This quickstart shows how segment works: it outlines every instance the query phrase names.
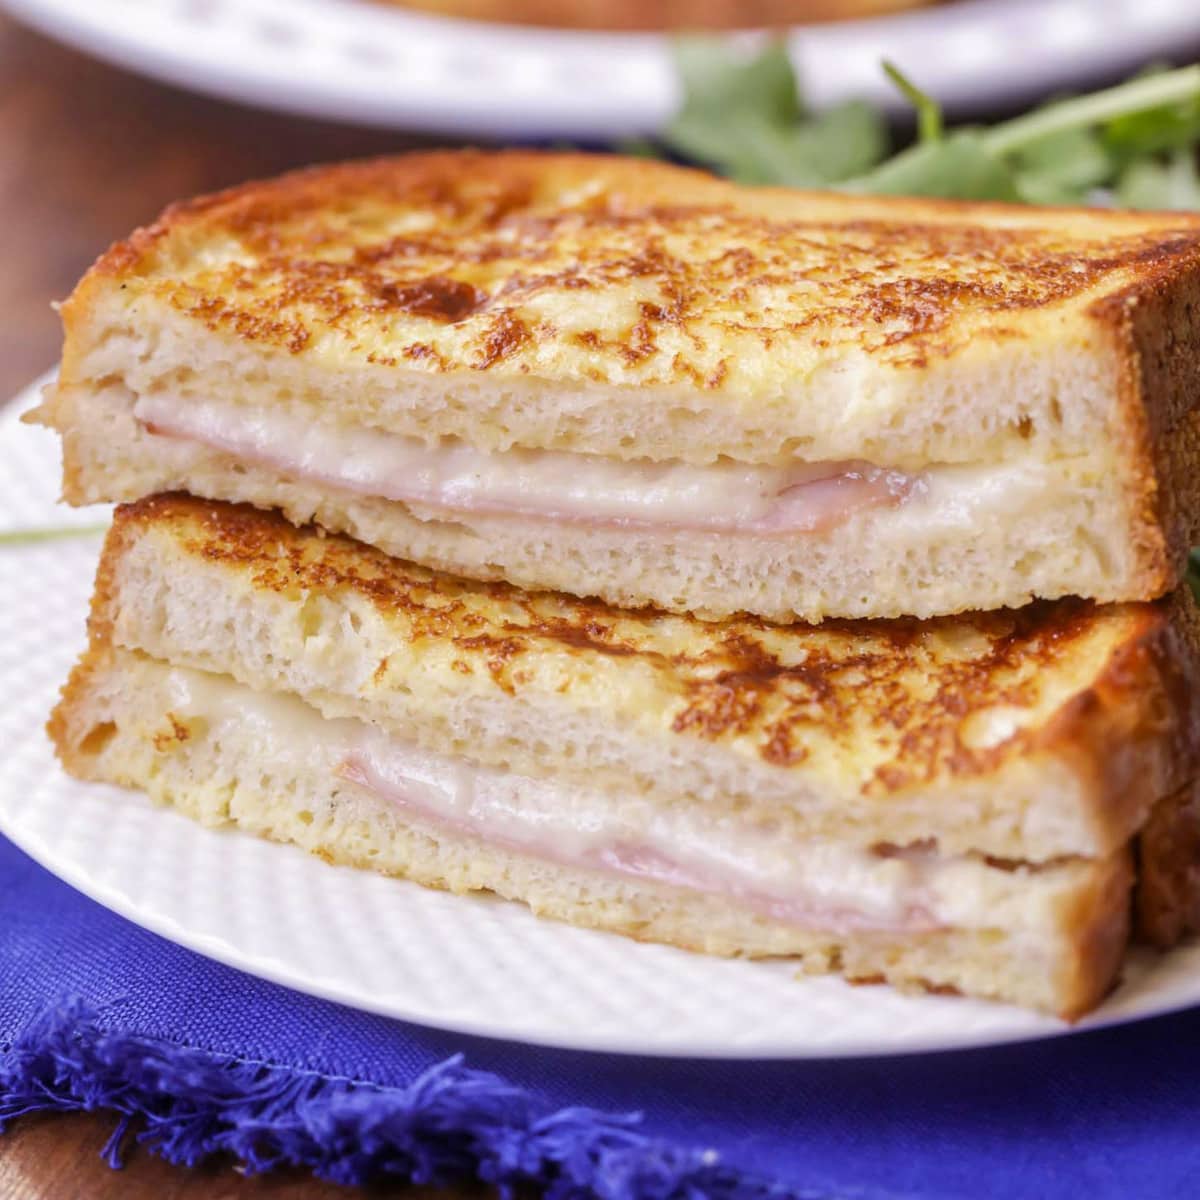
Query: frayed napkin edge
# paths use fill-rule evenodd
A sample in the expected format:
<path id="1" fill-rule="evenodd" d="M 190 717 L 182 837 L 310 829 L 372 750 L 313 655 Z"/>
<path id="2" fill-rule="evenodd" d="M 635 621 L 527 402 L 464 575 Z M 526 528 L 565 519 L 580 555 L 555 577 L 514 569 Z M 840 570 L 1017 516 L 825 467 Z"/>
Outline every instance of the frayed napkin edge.
<path id="1" fill-rule="evenodd" d="M 390 1087 L 274 1064 L 249 1061 L 159 1039 L 103 1029 L 99 1009 L 70 997 L 32 1020 L 0 1056 L 0 1132 L 22 1114 L 107 1109 L 121 1117 L 102 1154 L 111 1167 L 120 1167 L 125 1136 L 135 1126 L 137 1141 L 172 1163 L 191 1167 L 215 1156 L 230 1156 L 248 1174 L 297 1167 L 336 1184 L 353 1185 L 386 1179 L 438 1186 L 475 1179 L 496 1187 L 504 1198 L 534 1184 L 548 1200 L 591 1196 L 606 1200 L 669 1200 L 704 1197 L 713 1200 L 830 1200 L 826 1194 L 754 1177 L 724 1163 L 716 1150 L 683 1147 L 641 1132 L 641 1113 L 615 1114 L 579 1107 L 550 1111 L 530 1093 L 492 1074 L 464 1067 L 461 1055 L 437 1064 L 403 1087 Z"/>

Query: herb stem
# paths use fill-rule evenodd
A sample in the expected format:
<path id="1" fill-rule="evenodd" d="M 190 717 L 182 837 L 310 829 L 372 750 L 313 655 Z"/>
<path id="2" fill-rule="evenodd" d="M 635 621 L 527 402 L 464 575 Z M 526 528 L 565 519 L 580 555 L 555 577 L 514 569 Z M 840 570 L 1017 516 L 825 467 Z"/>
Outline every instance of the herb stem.
<path id="1" fill-rule="evenodd" d="M 941 106 L 905 76 L 894 63 L 886 59 L 881 62 L 882 69 L 891 81 L 914 107 L 917 115 L 918 135 L 921 142 L 935 142 L 941 139 L 944 130 Z"/>
<path id="2" fill-rule="evenodd" d="M 70 538 L 91 536 L 105 532 L 109 527 L 106 523 L 95 525 L 27 529 L 0 532 L 0 547 L 29 544 Z"/>
<path id="3" fill-rule="evenodd" d="M 1139 78 L 1093 94 L 1059 101 L 1051 107 L 1023 115 L 995 126 L 981 134 L 982 143 L 987 150 L 997 155 L 1007 155 L 1045 136 L 1097 124 L 1147 110 L 1200 98 L 1200 64 L 1160 74 Z"/>

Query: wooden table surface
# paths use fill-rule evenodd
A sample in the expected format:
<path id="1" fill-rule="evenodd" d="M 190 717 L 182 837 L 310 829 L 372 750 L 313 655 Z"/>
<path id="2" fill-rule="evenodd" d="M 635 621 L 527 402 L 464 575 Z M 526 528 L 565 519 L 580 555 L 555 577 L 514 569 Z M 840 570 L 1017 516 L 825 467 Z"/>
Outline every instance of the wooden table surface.
<path id="1" fill-rule="evenodd" d="M 169 89 L 84 58 L 28 32 L 0 14 L 0 309 L 0 402 L 57 360 L 60 332 L 50 303 L 65 296 L 82 272 L 110 242 L 151 219 L 171 200 L 310 162 L 389 152 L 420 144 L 420 139 L 256 112 Z M 244 1179 L 227 1165 L 201 1171 L 172 1168 L 133 1145 L 124 1171 L 110 1171 L 98 1154 L 115 1125 L 112 1116 L 81 1114 L 21 1120 L 0 1141 L 0 1200 L 241 1200 L 285 1196 L 292 1200 L 334 1200 L 354 1193 L 297 1176 Z"/>

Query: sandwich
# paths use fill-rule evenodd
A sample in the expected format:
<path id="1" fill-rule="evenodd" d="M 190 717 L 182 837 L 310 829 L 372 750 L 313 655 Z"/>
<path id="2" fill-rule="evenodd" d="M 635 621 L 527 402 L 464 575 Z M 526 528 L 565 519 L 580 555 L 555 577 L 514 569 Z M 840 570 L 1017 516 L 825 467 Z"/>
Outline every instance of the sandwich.
<path id="1" fill-rule="evenodd" d="M 166 490 L 274 509 L 443 572 L 714 618 L 742 612 L 774 620 L 945 615 L 1073 595 L 1102 602 L 1148 601 L 1174 590 L 1199 530 L 1200 218 L 814 193 L 740 186 L 668 164 L 571 154 L 440 152 L 304 171 L 181 204 L 103 255 L 62 307 L 66 339 L 60 376 L 32 418 L 61 431 L 68 502 L 128 501 Z"/>
<path id="2" fill-rule="evenodd" d="M 87 649 L 48 725 L 63 764 L 76 777 L 134 787 L 194 818 L 293 843 L 326 858 L 457 891 L 489 890 L 559 920 L 720 955 L 794 957 L 803 970 L 1001 999 L 1074 1018 L 1096 1005 L 1112 987 L 1133 932 L 1165 947 L 1193 927 L 1200 912 L 1196 683 L 1200 623 L 1187 589 L 1155 603 L 1104 607 L 1078 598 L 956 618 L 778 626 L 748 616 L 719 623 L 453 577 L 249 507 L 165 494 L 119 508 L 99 566 Z"/>
<path id="3" fill-rule="evenodd" d="M 426 10 L 443 16 L 507 23 L 602 30 L 676 30 L 753 28 L 878 16 L 923 6 L 932 0 L 737 0 L 657 0 L 649 4 L 635 0 L 447 0 L 389 0 L 399 6 Z"/>

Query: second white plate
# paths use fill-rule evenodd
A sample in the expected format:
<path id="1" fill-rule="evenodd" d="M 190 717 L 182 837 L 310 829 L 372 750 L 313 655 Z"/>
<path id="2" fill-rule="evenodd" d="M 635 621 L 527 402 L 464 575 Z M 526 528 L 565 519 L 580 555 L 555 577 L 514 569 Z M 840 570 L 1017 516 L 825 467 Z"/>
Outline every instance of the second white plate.
<path id="1" fill-rule="evenodd" d="M 177 85 L 269 108 L 390 127 L 495 137 L 605 139 L 659 130 L 679 102 L 667 37 L 654 34 L 611 35 L 437 19 L 379 3 L 351 0 L 0 0 L 12 13 L 45 32 L 97 56 Z M 904 105 L 880 71 L 880 60 L 890 58 L 951 109 L 995 108 L 1187 53 L 1200 45 L 1200 13 L 1192 0 L 956 0 L 927 9 L 888 17 L 810 26 L 793 32 L 789 44 L 810 101 L 818 106 L 853 95 L 896 108 Z"/>
<path id="2" fill-rule="evenodd" d="M 306 992 L 397 1018 L 487 1036 L 582 1049 L 692 1057 L 817 1057 L 901 1053 L 983 1045 L 1067 1033 L 1072 1027 L 1013 1008 L 962 999 L 902 995 L 885 987 L 853 988 L 835 978 L 799 978 L 790 964 L 718 960 L 538 920 L 522 907 L 493 899 L 457 897 L 323 862 L 294 849 L 235 833 L 204 829 L 134 793 L 77 782 L 62 774 L 43 731 L 44 720 L 79 648 L 100 538 L 93 534 L 28 544 L 0 541 L 0 830 L 49 869 L 95 900 L 172 940 L 233 966 Z M 0 531 L 93 523 L 106 514 L 66 511 L 54 503 L 59 472 L 56 443 L 48 433 L 16 424 L 17 411 L 33 402 L 32 388 L 0 416 Z M 1134 1019 L 1200 1003 L 1200 944 L 1161 958 L 1138 958 L 1117 994 L 1079 1029 Z"/>

